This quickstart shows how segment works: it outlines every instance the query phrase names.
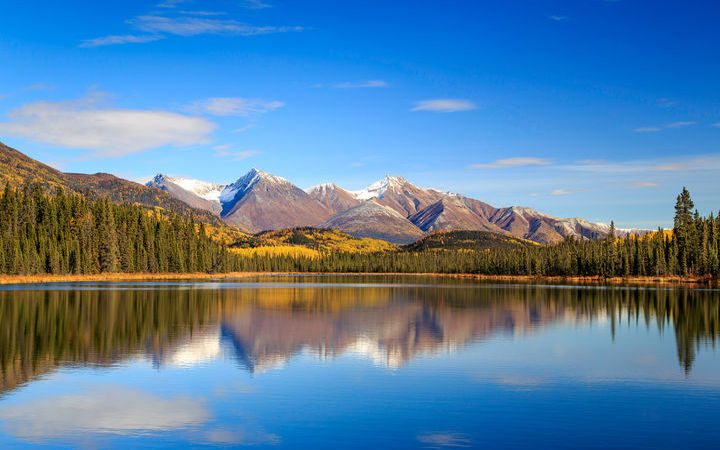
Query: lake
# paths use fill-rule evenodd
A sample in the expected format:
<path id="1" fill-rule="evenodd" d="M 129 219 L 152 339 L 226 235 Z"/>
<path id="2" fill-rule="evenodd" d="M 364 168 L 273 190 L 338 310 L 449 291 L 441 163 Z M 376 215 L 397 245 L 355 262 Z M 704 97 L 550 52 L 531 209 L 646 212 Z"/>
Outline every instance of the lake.
<path id="1" fill-rule="evenodd" d="M 356 276 L 269 276 L 249 279 L 167 283 L 70 283 L 0 287 L 0 448 L 50 447 L 127 448 L 242 446 L 281 448 L 717 448 L 720 437 L 720 356 L 715 348 L 720 336 L 720 291 L 641 287 L 609 287 L 509 284 L 427 277 Z"/>

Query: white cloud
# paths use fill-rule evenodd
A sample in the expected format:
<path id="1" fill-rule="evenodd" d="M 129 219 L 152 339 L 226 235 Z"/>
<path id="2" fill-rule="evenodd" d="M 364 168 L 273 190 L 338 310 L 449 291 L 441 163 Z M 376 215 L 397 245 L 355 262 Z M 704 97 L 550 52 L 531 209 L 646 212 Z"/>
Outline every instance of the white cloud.
<path id="1" fill-rule="evenodd" d="M 86 40 L 81 43 L 79 47 L 93 47 L 134 43 L 145 43 L 159 40 L 165 38 L 160 35 L 111 35 L 109 36 Z"/>
<path id="2" fill-rule="evenodd" d="M 691 126 L 697 123 L 693 121 L 679 121 L 664 125 L 664 127 L 658 127 L 654 126 L 650 127 L 642 127 L 634 129 L 635 132 L 660 132 L 663 128 L 667 128 L 671 129 L 684 127 Z"/>
<path id="3" fill-rule="evenodd" d="M 669 163 L 665 163 L 651 166 L 648 170 L 657 171 L 676 172 L 681 171 L 685 171 L 692 170 L 693 166 L 690 162 L 671 162 Z"/>
<path id="4" fill-rule="evenodd" d="M 92 150 L 95 156 L 121 156 L 167 145 L 184 146 L 208 142 L 208 135 L 216 128 L 215 124 L 204 118 L 188 116 L 172 112 L 155 110 L 140 110 L 103 107 L 97 104 L 108 94 L 94 93 L 79 100 L 55 102 L 44 101 L 28 103 L 10 111 L 7 122 L 0 122 L 0 133 L 15 136 L 62 147 Z"/>
<path id="5" fill-rule="evenodd" d="M 551 195 L 557 196 L 560 195 L 568 195 L 585 191 L 587 189 L 556 189 L 551 192 Z"/>
<path id="6" fill-rule="evenodd" d="M 498 159 L 491 163 L 475 164 L 471 165 L 470 168 L 475 169 L 484 169 L 507 168 L 534 165 L 547 165 L 551 164 L 551 161 L 545 159 L 533 157 L 514 157 L 516 158 Z"/>
<path id="7" fill-rule="evenodd" d="M 38 91 L 51 91 L 56 89 L 56 85 L 42 82 L 38 82 L 33 84 L 26 87 L 25 86 L 25 90 Z"/>
<path id="8" fill-rule="evenodd" d="M 656 182 L 648 181 L 638 181 L 634 183 L 635 188 L 636 187 L 656 187 L 660 186 L 660 184 Z"/>
<path id="9" fill-rule="evenodd" d="M 266 101 L 261 99 L 253 98 L 226 97 L 222 98 L 210 98 L 195 102 L 187 108 L 188 111 L 213 115 L 218 116 L 247 116 L 257 114 L 263 114 L 284 106 L 284 103 L 279 101 Z"/>
<path id="10" fill-rule="evenodd" d="M 121 434 L 177 430 L 199 425 L 208 421 L 211 417 L 204 402 L 185 398 L 162 398 L 136 390 L 114 387 L 105 387 L 79 394 L 51 395 L 31 403 L 22 404 L 0 410 L 5 432 L 18 438 L 31 439 L 64 438 L 75 435 L 82 436 L 88 433 Z"/>
<path id="11" fill-rule="evenodd" d="M 231 132 L 236 133 L 243 132 L 255 127 L 257 125 L 253 124 L 248 124 L 244 126 L 234 130 Z"/>
<path id="12" fill-rule="evenodd" d="M 341 89 L 371 88 L 383 88 L 388 87 L 388 83 L 382 80 L 366 80 L 368 81 L 356 82 L 347 82 L 335 84 L 333 87 Z"/>
<path id="13" fill-rule="evenodd" d="M 587 159 L 583 160 L 575 161 L 579 164 L 592 165 L 598 164 L 602 164 L 606 162 L 605 160 L 599 159 Z"/>
<path id="14" fill-rule="evenodd" d="M 566 16 L 554 15 L 550 15 L 549 17 L 551 20 L 559 22 L 568 20 L 568 17 Z"/>
<path id="15" fill-rule="evenodd" d="M 273 6 L 260 0 L 240 0 L 240 5 L 246 7 L 244 8 L 253 9 L 261 9 L 270 8 Z"/>
<path id="16" fill-rule="evenodd" d="M 677 128 L 689 126 L 694 125 L 697 123 L 693 121 L 677 121 L 679 122 L 674 122 L 666 125 L 667 128 Z"/>
<path id="17" fill-rule="evenodd" d="M 193 36 L 203 34 L 251 36 L 264 34 L 303 31 L 302 27 L 293 26 L 289 27 L 265 26 L 254 26 L 233 20 L 224 20 L 207 18 L 187 17 L 179 17 L 175 18 L 160 16 L 146 15 L 137 17 L 128 22 L 139 30 L 151 33 L 160 33 L 184 36 Z"/>
<path id="18" fill-rule="evenodd" d="M 581 164 L 558 166 L 558 168 L 575 171 L 583 171 L 601 173 L 629 173 L 655 171 L 660 172 L 671 172 L 716 170 L 720 170 L 720 155 L 707 155 L 701 156 L 688 157 L 680 160 L 667 158 L 659 159 L 637 160 L 618 162 L 607 162 L 595 164 Z"/>
<path id="19" fill-rule="evenodd" d="M 478 107 L 471 101 L 460 99 L 431 99 L 416 102 L 415 107 L 410 110 L 413 111 L 429 111 L 443 113 L 447 113 L 473 110 Z"/>
<path id="20" fill-rule="evenodd" d="M 156 7 L 165 8 L 174 8 L 179 4 L 185 3 L 189 0 L 165 0 L 160 3 L 156 5 Z"/>
<path id="21" fill-rule="evenodd" d="M 182 11 L 178 11 L 178 13 L 186 15 L 207 16 L 223 16 L 228 14 L 229 13 L 223 12 L 209 11 L 205 11 L 195 10 L 197 11 L 189 10 L 180 10 Z"/>
<path id="22" fill-rule="evenodd" d="M 190 36 L 209 34 L 231 36 L 252 36 L 275 33 L 296 32 L 303 31 L 303 27 L 297 26 L 256 26 L 230 19 L 218 19 L 212 17 L 226 14 L 222 12 L 202 11 L 179 11 L 180 15 L 174 16 L 153 14 L 147 15 L 141 15 L 127 21 L 130 26 L 145 33 L 141 35 L 131 34 L 106 36 L 87 40 L 81 43 L 80 47 L 95 47 L 109 45 L 150 42 L 163 39 L 169 35 Z M 244 7 L 254 9 L 261 9 L 271 6 L 258 0 L 245 0 Z M 156 6 L 166 8 L 174 8 L 185 1 L 179 0 L 168 0 Z"/>
<path id="23" fill-rule="evenodd" d="M 229 151 L 230 146 L 228 145 L 215 146 L 215 156 L 220 157 L 224 157 L 229 158 L 233 161 L 240 161 L 251 157 L 257 155 L 261 154 L 261 152 L 256 150 L 232 151 Z"/>

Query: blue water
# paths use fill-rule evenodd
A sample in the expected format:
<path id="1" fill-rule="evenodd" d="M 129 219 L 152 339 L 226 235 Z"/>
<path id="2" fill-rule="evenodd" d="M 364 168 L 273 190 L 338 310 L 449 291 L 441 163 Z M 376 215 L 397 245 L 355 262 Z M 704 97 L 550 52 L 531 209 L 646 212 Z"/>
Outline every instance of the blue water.
<path id="1" fill-rule="evenodd" d="M 0 447 L 5 448 L 45 447 L 132 448 L 239 446 L 294 448 L 717 448 L 720 441 L 720 359 L 714 347 L 719 333 L 720 293 L 711 291 L 510 285 L 414 277 L 272 277 L 224 282 L 63 284 L 10 288 L 0 292 L 0 359 L 3 375 L 0 398 Z"/>

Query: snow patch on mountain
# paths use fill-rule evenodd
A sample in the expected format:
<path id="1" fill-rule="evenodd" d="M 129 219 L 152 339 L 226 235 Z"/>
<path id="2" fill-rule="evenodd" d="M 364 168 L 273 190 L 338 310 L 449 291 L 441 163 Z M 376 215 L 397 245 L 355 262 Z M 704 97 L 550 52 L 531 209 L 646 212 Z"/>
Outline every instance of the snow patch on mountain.
<path id="1" fill-rule="evenodd" d="M 183 189 L 190 192 L 203 199 L 215 202 L 220 202 L 220 194 L 226 185 L 200 180 L 181 177 L 173 177 L 162 174 L 158 174 L 147 184 L 150 185 L 160 186 L 167 182 L 173 183 Z"/>
<path id="2" fill-rule="evenodd" d="M 241 197 L 261 180 L 273 184 L 291 184 L 288 180 L 268 173 L 255 168 L 253 168 L 242 177 L 235 182 L 225 187 L 220 194 L 219 197 L 220 202 L 224 204 L 232 202 L 239 197 Z"/>
<path id="3" fill-rule="evenodd" d="M 330 193 L 339 187 L 333 183 L 322 183 L 309 188 L 305 189 L 305 192 L 314 197 L 320 200 L 324 200 L 327 196 Z"/>

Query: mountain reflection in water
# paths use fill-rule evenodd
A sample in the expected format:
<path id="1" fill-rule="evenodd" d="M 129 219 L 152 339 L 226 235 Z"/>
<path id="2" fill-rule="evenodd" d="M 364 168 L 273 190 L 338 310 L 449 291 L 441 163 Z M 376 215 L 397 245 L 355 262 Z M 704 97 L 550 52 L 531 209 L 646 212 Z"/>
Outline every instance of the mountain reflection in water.
<path id="1" fill-rule="evenodd" d="M 500 334 L 522 335 L 555 323 L 609 322 L 611 331 L 625 324 L 675 332 L 679 362 L 689 373 L 699 346 L 714 343 L 720 334 L 718 293 L 709 291 L 526 286 L 522 285 L 496 285 L 428 280 L 436 285 L 343 285 L 334 280 L 332 285 L 262 283 L 266 288 L 243 289 L 243 283 L 211 286 L 201 284 L 182 289 L 165 286 L 150 286 L 146 289 L 127 289 L 122 286 L 85 286 L 81 289 L 0 290 L 0 391 L 4 393 L 62 366 L 111 366 L 130 359 L 148 358 L 158 367 L 202 364 L 224 355 L 236 359 L 240 366 L 253 373 L 278 366 L 303 350 L 324 359 L 350 354 L 363 354 L 376 363 L 391 368 L 401 367 L 416 356 L 452 352 L 468 344 Z M 306 276 L 301 281 L 314 281 Z"/>

